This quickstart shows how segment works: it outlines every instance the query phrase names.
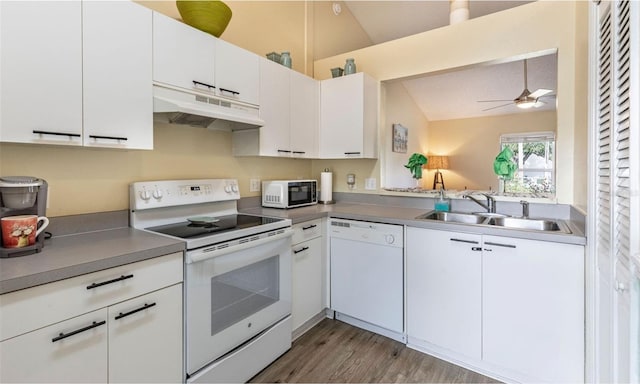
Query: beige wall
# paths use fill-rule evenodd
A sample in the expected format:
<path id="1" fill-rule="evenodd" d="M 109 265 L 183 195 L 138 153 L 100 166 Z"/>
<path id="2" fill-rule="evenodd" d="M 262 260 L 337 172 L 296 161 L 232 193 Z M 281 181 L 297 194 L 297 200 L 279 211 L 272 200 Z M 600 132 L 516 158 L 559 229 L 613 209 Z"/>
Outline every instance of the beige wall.
<path id="1" fill-rule="evenodd" d="M 238 178 L 241 196 L 251 196 L 259 193 L 249 193 L 249 179 L 300 178 L 310 178 L 311 160 L 296 160 L 273 158 L 236 158 L 231 155 L 231 136 L 229 132 L 210 131 L 206 129 L 156 124 L 154 130 L 154 151 L 124 151 L 108 149 L 72 148 L 61 146 L 31 145 L 0 143 L 0 175 L 29 175 L 46 179 L 50 186 L 49 216 L 56 216 L 127 209 L 129 205 L 128 198 L 128 184 L 135 181 L 166 179 L 215 178 Z"/>
<path id="2" fill-rule="evenodd" d="M 442 171 L 447 189 L 463 190 L 464 188 L 485 190 L 498 188 L 498 181 L 493 171 L 493 161 L 499 152 L 500 134 L 510 133 L 555 131 L 556 125 L 556 111 L 544 111 L 521 114 L 513 114 L 489 117 L 436 121 L 430 122 L 428 131 L 429 153 L 437 155 L 446 155 L 450 157 L 450 169 Z M 424 177 L 428 180 L 433 180 L 434 171 L 428 171 Z"/>
<path id="3" fill-rule="evenodd" d="M 429 123 L 424 115 L 401 83 L 383 84 L 383 98 L 384 124 L 381 128 L 380 139 L 380 164 L 385 168 L 380 177 L 384 176 L 379 185 L 386 187 L 396 187 L 403 188 L 419 186 L 430 189 L 429 179 L 424 175 L 417 185 L 410 171 L 404 167 L 411 155 L 416 152 L 426 154 L 429 147 L 428 133 Z M 392 128 L 396 122 L 409 129 L 407 153 L 397 153 L 392 151 Z"/>
<path id="4" fill-rule="evenodd" d="M 574 183 L 586 178 L 586 151 L 576 150 L 576 139 L 582 141 L 586 133 L 586 124 L 582 123 L 587 113 L 587 103 L 583 93 L 576 96 L 576 92 L 581 90 L 580 84 L 587 84 L 587 62 L 583 51 L 587 44 L 586 11 L 589 3 L 584 1 L 538 1 L 453 25 L 316 61 L 314 67 L 314 76 L 320 79 L 328 77 L 329 69 L 344 62 L 346 57 L 354 57 L 359 69 L 382 81 L 414 76 L 437 71 L 480 63 L 504 60 L 529 53 L 558 49 L 557 126 L 558 163 L 557 198 L 560 203 L 586 204 L 586 195 L 578 191 Z M 535 31 L 535 33 L 521 33 L 521 31 Z"/>

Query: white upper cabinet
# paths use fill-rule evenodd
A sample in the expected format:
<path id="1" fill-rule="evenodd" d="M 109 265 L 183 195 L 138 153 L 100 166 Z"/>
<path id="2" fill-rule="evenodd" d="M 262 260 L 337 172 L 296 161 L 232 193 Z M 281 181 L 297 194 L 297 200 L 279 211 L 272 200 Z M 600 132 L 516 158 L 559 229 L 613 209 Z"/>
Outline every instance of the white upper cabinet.
<path id="1" fill-rule="evenodd" d="M 143 149 L 153 149 L 153 139 L 152 50 L 152 11 L 135 3 L 122 1 L 108 2 L 87 1 L 83 5 L 83 54 L 84 146 L 90 146 Z"/>
<path id="2" fill-rule="evenodd" d="M 221 40 L 217 40 L 216 44 L 215 59 L 215 83 L 217 93 L 221 96 L 256 105 L 260 105 L 259 90 L 260 73 L 259 64 L 259 57 L 253 53 Z"/>
<path id="3" fill-rule="evenodd" d="M 201 83 L 197 88 L 207 90 L 206 85 L 215 87 L 215 55 L 216 41 L 215 37 L 162 14 L 153 11 L 153 81 L 188 89 L 194 89 L 194 81 Z M 212 87 L 209 91 L 214 92 Z"/>
<path id="4" fill-rule="evenodd" d="M 319 157 L 328 159 L 353 158 L 377 158 L 378 105 L 379 85 L 377 81 L 364 73 L 360 72 L 355 74 L 321 81 L 321 100 Z"/>
<path id="5" fill-rule="evenodd" d="M 10 142 L 82 145 L 82 44 L 81 3 L 76 1 L 60 2 L 35 2 L 1 1 L 0 6 L 0 88 L 0 140 Z"/>
<path id="6" fill-rule="evenodd" d="M 315 158 L 318 154 L 318 126 L 320 102 L 320 83 L 314 79 L 294 71 L 290 71 L 290 146 L 292 157 Z"/>
<path id="7" fill-rule="evenodd" d="M 153 147 L 152 100 L 151 85 L 151 11 L 137 4 L 128 2 L 9 2 L 0 2 L 1 31 L 0 108 L 3 112 L 0 121 L 0 140 L 8 142 L 77 145 L 120 148 L 149 149 Z"/>
<path id="8" fill-rule="evenodd" d="M 238 156 L 270 156 L 314 158 L 317 154 L 317 138 L 319 83 L 315 80 L 274 62 L 261 58 L 259 62 L 260 66 L 260 117 L 265 121 L 265 125 L 258 130 L 233 131 L 233 155 Z"/>

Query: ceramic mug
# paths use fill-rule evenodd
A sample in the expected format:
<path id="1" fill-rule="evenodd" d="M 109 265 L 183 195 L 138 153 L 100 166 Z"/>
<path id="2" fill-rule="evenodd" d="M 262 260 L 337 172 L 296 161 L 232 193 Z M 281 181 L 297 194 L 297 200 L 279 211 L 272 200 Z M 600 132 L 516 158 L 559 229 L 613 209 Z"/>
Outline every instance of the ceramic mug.
<path id="1" fill-rule="evenodd" d="M 49 224 L 49 219 L 45 217 L 39 217 L 36 215 L 22 215 L 18 216 L 10 216 L 1 218 L 0 221 L 2 232 L 2 245 L 6 248 L 17 248 L 29 246 L 35 244 L 36 238 Z M 38 225 L 42 220 L 42 225 L 38 229 Z"/>

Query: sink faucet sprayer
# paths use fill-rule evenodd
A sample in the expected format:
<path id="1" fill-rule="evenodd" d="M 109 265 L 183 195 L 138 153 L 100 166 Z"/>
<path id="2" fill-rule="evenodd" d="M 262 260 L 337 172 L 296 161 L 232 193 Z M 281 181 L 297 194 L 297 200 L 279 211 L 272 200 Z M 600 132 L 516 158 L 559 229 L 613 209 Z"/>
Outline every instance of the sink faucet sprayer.
<path id="1" fill-rule="evenodd" d="M 495 213 L 496 211 L 496 203 L 494 198 L 488 194 L 482 193 L 486 198 L 487 201 L 486 204 L 478 200 L 469 194 L 467 194 L 463 195 L 463 198 L 467 198 L 473 201 L 487 210 L 488 213 Z"/>
<path id="2" fill-rule="evenodd" d="M 529 217 L 529 203 L 526 201 L 523 200 L 519 202 L 522 206 L 522 217 L 526 219 L 530 218 Z"/>

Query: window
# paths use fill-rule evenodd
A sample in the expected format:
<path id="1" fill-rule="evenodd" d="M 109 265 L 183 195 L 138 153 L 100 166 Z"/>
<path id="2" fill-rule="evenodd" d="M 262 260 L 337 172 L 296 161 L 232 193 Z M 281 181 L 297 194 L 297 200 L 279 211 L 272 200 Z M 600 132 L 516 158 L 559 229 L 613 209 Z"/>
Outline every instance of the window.
<path id="1" fill-rule="evenodd" d="M 505 182 L 505 192 L 551 193 L 555 193 L 555 166 L 554 162 L 555 150 L 555 134 L 552 132 L 540 132 L 536 133 L 512 134 L 501 135 L 501 150 L 508 146 L 514 154 L 513 160 L 517 163 L 518 167 L 517 171 L 513 179 Z"/>

